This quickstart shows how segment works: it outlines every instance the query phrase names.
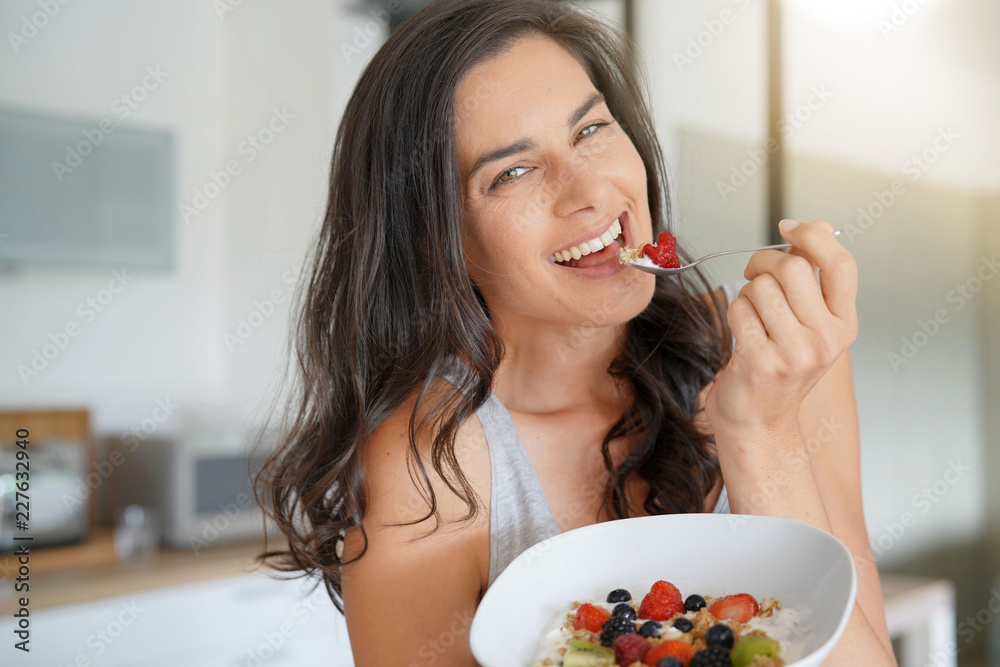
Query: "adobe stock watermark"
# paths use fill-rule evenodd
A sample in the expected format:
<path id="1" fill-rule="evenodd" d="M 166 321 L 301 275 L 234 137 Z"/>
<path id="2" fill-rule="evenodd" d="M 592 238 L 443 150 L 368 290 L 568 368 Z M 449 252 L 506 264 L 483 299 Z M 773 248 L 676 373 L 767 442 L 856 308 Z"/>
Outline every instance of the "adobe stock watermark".
<path id="1" fill-rule="evenodd" d="M 179 209 L 185 224 L 190 224 L 193 219 L 205 211 L 208 207 L 231 183 L 233 178 L 241 173 L 244 166 L 251 163 L 270 146 L 277 136 L 286 130 L 290 123 L 296 116 L 284 107 L 280 109 L 273 107 L 271 116 L 264 126 L 249 135 L 237 145 L 236 152 L 240 159 L 231 159 L 218 171 L 210 170 L 207 181 L 201 186 L 194 188 L 190 203 L 180 203 Z"/>
<path id="2" fill-rule="evenodd" d="M 943 667 L 954 664 L 954 659 L 963 647 L 967 645 L 980 633 L 987 629 L 1000 611 L 1000 591 L 994 588 L 990 590 L 990 597 L 986 605 L 973 615 L 967 616 L 964 620 L 957 623 L 955 632 L 964 645 L 960 646 L 957 641 L 949 641 L 945 646 L 943 651 L 938 651 L 928 655 L 929 664 L 935 667 Z"/>
<path id="3" fill-rule="evenodd" d="M 94 128 L 81 130 L 83 138 L 75 144 L 65 146 L 65 155 L 62 161 L 53 161 L 50 165 L 59 184 L 79 166 L 117 127 L 111 117 L 103 117 Z M 150 65 L 145 68 L 145 74 L 137 85 L 114 100 L 110 106 L 112 113 L 121 121 L 126 120 L 131 114 L 170 74 L 157 66 Z"/>
<path id="4" fill-rule="evenodd" d="M 951 315 L 947 309 L 939 308 L 934 312 L 933 316 L 926 320 L 918 319 L 916 329 L 908 336 L 902 336 L 899 349 L 887 353 L 887 360 L 893 372 L 898 374 L 900 368 L 908 364 L 916 357 L 920 350 L 926 347 L 938 334 L 943 326 L 951 321 Z M 982 256 L 976 272 L 963 282 L 958 284 L 946 294 L 946 301 L 953 306 L 953 312 L 959 311 L 982 290 L 985 284 L 1000 272 L 1000 262 L 995 254 L 990 257 Z"/>
<path id="5" fill-rule="evenodd" d="M 965 465 L 959 460 L 948 460 L 948 467 L 938 479 L 920 489 L 911 499 L 911 505 L 921 515 L 928 515 L 934 508 L 967 473 L 972 471 L 972 467 Z M 876 562 L 899 543 L 908 531 L 918 524 L 918 515 L 910 511 L 901 512 L 898 520 L 883 524 L 883 530 L 875 539 L 871 540 L 871 549 Z"/>
<path id="6" fill-rule="evenodd" d="M 897 4 L 893 4 L 888 18 L 882 18 L 877 21 L 877 26 L 881 34 L 884 41 L 888 42 L 891 35 L 899 31 L 918 11 L 928 0 L 905 0 L 901 3 Z"/>
<path id="7" fill-rule="evenodd" d="M 291 615 L 297 623 L 286 620 L 281 622 L 276 630 L 263 633 L 259 642 L 247 649 L 245 659 L 237 664 L 241 667 L 261 667 L 266 662 L 275 656 L 291 637 L 297 633 L 297 626 L 302 626 L 309 622 L 315 612 L 324 610 L 329 603 L 328 599 L 323 601 L 313 594 L 296 603 L 292 608 Z"/>
<path id="8" fill-rule="evenodd" d="M 22 382 L 26 386 L 48 368 L 81 332 L 84 326 L 91 323 L 112 304 L 117 297 L 131 282 L 134 278 L 124 269 L 111 271 L 112 277 L 106 288 L 100 290 L 93 295 L 89 296 L 78 304 L 76 311 L 82 322 L 72 318 L 62 328 L 48 334 L 48 342 L 42 344 L 40 348 L 32 348 L 29 364 L 19 364 L 16 369 Z"/>
<path id="9" fill-rule="evenodd" d="M 261 300 L 253 300 L 253 309 L 244 317 L 240 317 L 233 333 L 227 331 L 223 333 L 223 340 L 228 350 L 233 352 L 244 343 L 273 316 L 279 305 L 286 302 L 286 291 L 292 289 L 300 274 L 300 266 L 295 266 L 286 270 L 281 276 L 282 288 L 272 290 L 267 297 Z"/>
<path id="10" fill-rule="evenodd" d="M 188 543 L 195 555 L 200 555 L 200 551 L 206 548 L 219 539 L 242 514 L 255 505 L 254 500 L 245 492 L 239 492 L 232 502 L 219 503 L 219 511 L 210 519 L 203 519 L 201 533 L 197 536 L 189 536 Z"/>
<path id="11" fill-rule="evenodd" d="M 702 21 L 703 29 L 689 37 L 683 50 L 673 52 L 672 59 L 679 72 L 683 73 L 684 69 L 694 64 L 722 35 L 730 25 L 734 24 L 738 15 L 731 9 L 725 8 L 716 17 Z M 750 0 L 733 0 L 733 4 L 741 11 L 746 9 L 750 4 Z"/>
<path id="12" fill-rule="evenodd" d="M 111 621 L 87 636 L 85 644 L 90 651 L 82 651 L 76 654 L 72 662 L 60 667 L 89 667 L 103 663 L 93 660 L 100 657 L 113 645 L 119 640 L 126 630 L 134 624 L 144 610 L 134 600 L 129 603 L 121 602 L 121 609 Z"/>
<path id="13" fill-rule="evenodd" d="M 63 493 L 61 501 L 67 510 L 75 509 L 85 503 L 89 498 L 125 461 L 125 456 L 121 449 L 115 448 L 108 455 L 106 459 L 91 462 L 92 471 L 84 478 L 78 480 L 73 491 Z M 160 425 L 167 421 L 179 407 L 168 398 L 156 399 L 150 415 L 132 426 L 129 431 L 122 433 L 120 437 L 121 444 L 127 447 L 127 454 L 134 453 L 141 441 L 145 441 L 159 429 Z"/>
<path id="14" fill-rule="evenodd" d="M 40 10 L 30 15 L 22 15 L 19 29 L 16 33 L 12 31 L 7 32 L 8 40 L 15 54 L 32 39 L 37 36 L 42 29 L 48 25 L 50 20 L 60 13 L 62 6 L 68 4 L 71 0 L 35 0 Z"/>
<path id="15" fill-rule="evenodd" d="M 777 497 L 790 482 L 789 472 L 783 468 L 777 470 L 764 481 L 756 484 L 756 490 L 750 495 L 747 510 L 737 515 L 729 514 L 729 523 L 731 530 L 736 533 L 750 522 L 746 515 L 752 515 L 764 509 L 768 502 Z M 802 448 L 797 448 L 786 459 L 792 463 L 791 472 L 809 468 L 812 456 L 816 454 L 835 438 L 845 427 L 834 416 L 821 418 L 815 433 L 804 439 Z"/>
<path id="16" fill-rule="evenodd" d="M 844 232 L 843 238 L 852 242 L 872 227 L 908 190 L 903 180 L 897 179 L 891 182 L 887 189 L 873 191 L 874 200 L 867 205 L 857 208 L 858 216 L 855 223 L 847 223 L 843 228 Z M 902 166 L 903 175 L 909 176 L 910 183 L 916 183 L 955 143 L 961 136 L 950 127 L 938 128 L 938 134 L 929 146 L 919 153 L 912 155 Z"/>
<path id="17" fill-rule="evenodd" d="M 213 0 L 212 7 L 220 21 L 225 20 L 225 18 L 239 7 L 243 5 L 243 0 Z"/>
<path id="18" fill-rule="evenodd" d="M 372 18 L 362 27 L 354 27 L 353 31 L 354 35 L 350 42 L 342 41 L 339 48 L 349 64 L 357 56 L 362 55 L 376 45 L 376 40 L 387 35 L 392 16 L 402 9 L 402 2 L 398 0 L 389 0 L 384 9 L 370 9 L 369 14 Z"/>
<path id="19" fill-rule="evenodd" d="M 748 158 L 731 168 L 728 181 L 716 181 L 716 187 L 723 202 L 745 185 L 754 177 L 778 149 L 778 141 L 772 137 L 763 146 L 747 150 Z M 804 102 L 791 111 L 783 115 L 776 125 L 777 129 L 785 139 L 790 137 L 817 113 L 834 94 L 826 88 L 825 83 L 818 86 L 811 86 L 809 95 Z"/>

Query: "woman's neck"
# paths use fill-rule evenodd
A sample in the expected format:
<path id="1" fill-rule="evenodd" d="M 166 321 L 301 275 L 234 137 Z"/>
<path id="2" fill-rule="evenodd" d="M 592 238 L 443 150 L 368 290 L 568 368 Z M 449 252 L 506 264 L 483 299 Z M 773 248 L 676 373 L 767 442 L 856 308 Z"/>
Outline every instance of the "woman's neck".
<path id="1" fill-rule="evenodd" d="M 514 314 L 504 313 L 502 318 L 496 318 L 497 330 L 504 342 L 506 352 L 495 376 L 493 391 L 508 409 L 534 413 L 548 413 L 584 408 L 609 401 L 620 402 L 614 378 L 606 370 L 623 349 L 625 324 L 594 328 L 574 327 L 563 324 L 522 318 Z"/>

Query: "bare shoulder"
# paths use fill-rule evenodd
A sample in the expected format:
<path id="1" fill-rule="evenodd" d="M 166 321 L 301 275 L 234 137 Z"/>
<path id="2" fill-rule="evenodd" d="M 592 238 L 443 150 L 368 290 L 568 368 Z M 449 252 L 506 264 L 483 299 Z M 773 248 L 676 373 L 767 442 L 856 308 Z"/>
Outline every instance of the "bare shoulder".
<path id="1" fill-rule="evenodd" d="M 489 489 L 483 487 L 482 454 L 477 443 L 477 420 L 470 419 L 459 431 L 454 454 L 474 491 L 481 498 L 479 515 L 471 521 L 460 521 L 469 508 L 435 471 L 430 459 L 432 438 L 426 433 L 417 433 L 415 446 L 423 461 L 423 473 L 415 464 L 408 433 L 415 397 L 399 407 L 371 434 L 363 452 L 366 511 L 362 522 L 367 539 L 367 546 L 358 527 L 346 531 L 343 557 L 346 562 L 342 567 L 345 614 L 355 661 L 357 666 L 433 662 L 438 665 L 473 665 L 467 634 L 483 588 L 483 552 L 488 565 L 489 549 L 488 513 Z M 435 492 L 436 514 L 432 514 L 428 486 Z M 392 633 L 387 635 L 386 618 L 392 618 Z"/>

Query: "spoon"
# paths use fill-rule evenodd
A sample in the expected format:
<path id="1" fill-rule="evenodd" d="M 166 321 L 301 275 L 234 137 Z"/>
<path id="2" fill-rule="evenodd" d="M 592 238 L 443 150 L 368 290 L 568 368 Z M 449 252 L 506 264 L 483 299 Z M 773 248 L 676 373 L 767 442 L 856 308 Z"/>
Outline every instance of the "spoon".
<path id="1" fill-rule="evenodd" d="M 626 263 L 626 265 L 638 270 L 657 275 L 667 276 L 679 274 L 709 259 L 720 256 L 746 252 L 753 252 L 765 249 L 779 249 L 791 247 L 793 244 L 787 243 L 775 245 L 719 252 L 707 255 L 695 260 L 691 263 L 677 268 L 667 268 L 656 266 L 648 266 L 631 263 Z M 842 230 L 837 230 L 833 232 L 833 236 L 838 236 Z"/>

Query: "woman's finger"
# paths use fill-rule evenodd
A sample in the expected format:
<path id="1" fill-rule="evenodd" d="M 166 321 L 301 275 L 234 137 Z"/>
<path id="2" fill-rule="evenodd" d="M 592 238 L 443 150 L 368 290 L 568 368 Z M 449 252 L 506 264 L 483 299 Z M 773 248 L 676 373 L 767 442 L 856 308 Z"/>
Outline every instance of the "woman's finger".
<path id="1" fill-rule="evenodd" d="M 783 237 L 819 266 L 821 290 L 829 311 L 844 322 L 852 325 L 856 323 L 855 303 L 858 285 L 857 266 L 851 253 L 839 243 L 832 233 L 834 228 L 824 221 L 816 221 L 809 223 L 801 223 L 791 220 L 783 220 L 778 226 Z"/>
<path id="2" fill-rule="evenodd" d="M 765 274 L 773 275 L 780 284 L 788 304 L 798 320 L 805 326 L 816 329 L 825 326 L 832 316 L 828 308 L 817 280 L 812 262 L 807 258 L 800 255 L 792 255 L 773 249 L 757 251 L 752 255 L 744 272 L 744 277 L 751 280 Z"/>
<path id="3" fill-rule="evenodd" d="M 741 289 L 740 294 L 747 297 L 753 305 L 759 320 L 764 326 L 768 336 L 779 347 L 797 344 L 806 329 L 791 308 L 780 283 L 771 273 L 762 273 Z"/>

